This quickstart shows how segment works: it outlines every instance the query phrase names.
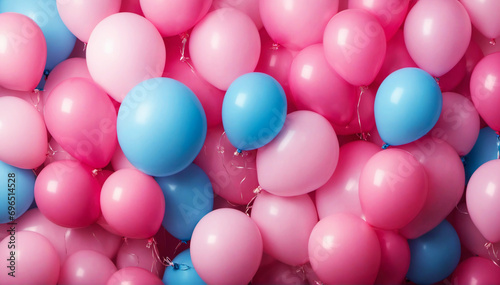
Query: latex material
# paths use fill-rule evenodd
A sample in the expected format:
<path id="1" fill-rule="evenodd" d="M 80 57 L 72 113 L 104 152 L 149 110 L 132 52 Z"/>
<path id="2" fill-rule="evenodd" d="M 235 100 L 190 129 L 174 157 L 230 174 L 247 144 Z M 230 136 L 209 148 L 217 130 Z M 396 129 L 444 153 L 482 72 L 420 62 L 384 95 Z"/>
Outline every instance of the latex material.
<path id="1" fill-rule="evenodd" d="M 168 266 L 163 277 L 163 283 L 167 285 L 172 284 L 183 284 L 202 285 L 206 284 L 200 277 L 197 273 L 192 263 L 191 258 L 190 249 L 187 249 L 177 255 L 172 261 L 175 264 L 179 264 L 179 269 L 176 269 L 172 266 Z"/>
<path id="2" fill-rule="evenodd" d="M 109 258 L 97 252 L 90 250 L 82 250 L 70 255 L 62 265 L 58 284 L 73 284 L 78 285 L 93 284 L 97 285 L 106 283 L 112 274 L 117 271 L 116 267 Z"/>

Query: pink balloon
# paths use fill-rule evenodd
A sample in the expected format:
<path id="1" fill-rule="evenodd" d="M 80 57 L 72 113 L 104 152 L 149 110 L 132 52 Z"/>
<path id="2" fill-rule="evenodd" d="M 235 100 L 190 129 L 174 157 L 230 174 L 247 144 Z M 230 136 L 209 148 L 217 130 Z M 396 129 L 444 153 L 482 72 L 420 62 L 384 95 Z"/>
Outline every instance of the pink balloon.
<path id="1" fill-rule="evenodd" d="M 473 70 L 478 63 L 484 56 L 484 55 L 479 45 L 472 39 L 464 57 L 466 64 L 466 75 L 460 83 L 454 90 L 456 92 L 471 100 L 470 87 L 470 81 Z"/>
<path id="2" fill-rule="evenodd" d="M 380 147 L 384 146 L 385 144 L 385 143 L 381 138 L 379 132 L 378 134 L 378 130 L 375 126 L 371 131 L 370 134 L 369 141 L 375 144 Z"/>
<path id="3" fill-rule="evenodd" d="M 122 243 L 122 238 L 107 231 L 96 223 L 84 228 L 68 228 L 65 234 L 66 250 L 68 256 L 82 250 L 91 250 L 101 254 L 112 260 L 116 255 Z"/>
<path id="4" fill-rule="evenodd" d="M 111 227 L 120 232 L 122 236 L 139 239 L 149 238 L 157 232 L 161 225 L 163 219 L 165 208 L 165 201 L 162 190 L 153 178 L 137 170 L 131 169 L 122 169 L 115 172 L 107 179 L 102 188 L 101 195 L 101 205 L 103 217 Z"/>
<path id="5" fill-rule="evenodd" d="M 402 284 L 410 265 L 410 249 L 407 240 L 397 233 L 392 231 L 375 230 L 380 243 L 381 253 L 381 262 L 377 277 L 374 284 Z"/>
<path id="6" fill-rule="evenodd" d="M 464 78 L 467 72 L 466 69 L 466 63 L 465 56 L 460 59 L 460 60 L 452 69 L 445 74 L 443 76 L 439 77 L 439 81 L 438 83 L 442 92 L 448 92 L 454 90 L 461 82 Z"/>
<path id="7" fill-rule="evenodd" d="M 17 97 L 27 102 L 31 105 L 42 115 L 42 120 L 43 118 L 43 112 L 44 106 L 43 97 L 45 96 L 45 92 L 37 89 L 30 91 L 19 91 L 3 88 L 5 87 L 0 86 L 0 97 L 4 97 L 8 96 Z"/>
<path id="8" fill-rule="evenodd" d="M 77 38 L 73 49 L 70 55 L 69 54 L 69 58 L 81 58 L 85 59 L 86 57 L 86 43 L 84 43 L 81 41 L 79 40 Z"/>
<path id="9" fill-rule="evenodd" d="M 209 13 L 193 28 L 190 38 L 189 51 L 195 68 L 203 78 L 216 87 L 222 90 L 227 90 L 232 81 L 244 74 L 254 71 L 259 59 L 260 49 L 260 40 L 258 31 L 253 21 L 245 14 L 233 8 L 222 8 Z"/>
<path id="10" fill-rule="evenodd" d="M 257 225 L 261 233 L 265 252 L 280 261 L 293 266 L 302 265 L 308 262 L 308 251 L 307 247 L 310 234 L 318 220 L 316 209 L 312 200 L 308 195 L 303 195 L 291 197 L 282 197 L 273 195 L 263 191 L 257 195 L 252 207 L 251 218 Z"/>
<path id="11" fill-rule="evenodd" d="M 257 170 L 259 183 L 262 188 L 272 194 L 280 196 L 293 196 L 305 194 L 314 190 L 325 184 L 331 176 L 336 168 L 339 154 L 339 146 L 336 134 L 329 122 L 319 114 L 309 111 L 297 111 L 287 115 L 284 126 L 276 138 L 257 152 Z"/>
<path id="12" fill-rule="evenodd" d="M 274 41 L 291 49 L 300 50 L 312 44 L 320 43 L 326 26 L 328 22 L 338 11 L 338 0 L 318 0 L 313 2 L 305 0 L 264 0 L 259 2 L 262 21 L 266 30 Z"/>
<path id="13" fill-rule="evenodd" d="M 359 86 L 365 86 L 372 83 L 380 70 L 386 53 L 386 40 L 383 28 L 375 17 L 368 12 L 358 9 L 349 9 L 339 13 L 332 18 L 328 24 L 324 32 L 323 41 L 326 58 L 328 62 L 339 75 L 352 85 Z"/>
<path id="14" fill-rule="evenodd" d="M 0 253 L 2 257 L 2 262 L 0 280 L 0 284 L 39 284 L 44 285 L 57 284 L 60 266 L 60 261 L 56 251 L 50 242 L 44 237 L 37 233 L 25 231 L 18 231 L 16 230 L 14 240 L 15 247 L 12 247 L 11 236 L 4 238 L 0 243 Z"/>
<path id="15" fill-rule="evenodd" d="M 327 217 L 319 221 L 313 230 L 310 237 L 308 246 L 310 262 L 314 271 L 323 283 L 334 284 L 373 284 L 377 276 L 381 260 L 381 248 L 375 231 L 365 222 L 359 218 L 349 214 L 335 214 Z"/>
<path id="16" fill-rule="evenodd" d="M 342 125 L 347 125 L 353 118 L 355 114 L 357 101 L 356 96 L 357 89 L 348 83 L 334 71 L 326 61 L 322 44 L 316 44 L 308 47 L 299 52 L 295 57 L 291 66 L 289 78 L 290 86 L 295 103 L 298 108 L 313 111 L 323 116 L 333 124 Z"/>
<path id="17" fill-rule="evenodd" d="M 480 257 L 471 257 L 466 260 L 461 262 L 457 267 L 451 277 L 451 284 L 473 284 L 477 285 L 500 284 L 500 268 L 490 260 Z"/>
<path id="18" fill-rule="evenodd" d="M 24 15 L 16 13 L 1 13 L 0 18 L 0 37 L 2 44 L 0 51 L 0 85 L 6 88 L 21 91 L 30 91 L 36 88 L 43 74 L 47 55 L 47 50 L 45 38 L 39 26 L 32 20 Z"/>
<path id="19" fill-rule="evenodd" d="M 248 15 L 254 22 L 257 28 L 258 29 L 262 29 L 263 25 L 260 14 L 259 7 L 259 0 L 247 0 L 243 1 L 225 0 L 213 0 L 211 10 L 214 10 L 224 8 L 230 8 L 228 7 L 234 8 Z"/>
<path id="20" fill-rule="evenodd" d="M 269 265 L 261 267 L 259 269 L 255 275 L 252 280 L 252 284 L 259 285 L 266 285 L 270 284 L 281 285 L 291 285 L 308 284 L 304 274 L 298 268 L 276 261 Z"/>
<path id="21" fill-rule="evenodd" d="M 443 75 L 449 71 L 458 63 L 465 53 L 469 44 L 471 37 L 471 25 L 469 17 L 464 7 L 457 0 L 419 0 L 408 14 L 404 28 L 404 33 L 406 45 L 411 56 L 418 66 L 432 75 L 438 77 Z"/>
<path id="22" fill-rule="evenodd" d="M 136 14 L 130 13 L 118 13 L 110 16 L 101 21 L 95 28 L 92 33 L 88 42 L 87 51 L 87 62 L 90 73 L 95 82 L 105 89 L 109 95 L 119 102 L 122 102 L 126 94 L 136 85 L 144 80 L 161 76 L 165 65 L 165 49 L 162 38 L 153 24 L 144 18 Z"/>
<path id="23" fill-rule="evenodd" d="M 69 58 L 62 62 L 57 65 L 50 73 L 47 79 L 44 87 L 44 91 L 43 102 L 45 103 L 54 88 L 59 84 L 65 80 L 71 78 L 80 77 L 92 80 L 92 78 L 88 70 L 86 60 L 83 58 Z"/>
<path id="24" fill-rule="evenodd" d="M 154 248 L 149 240 L 143 239 L 125 239 L 125 240 L 119 249 L 118 253 L 116 257 L 116 265 L 118 269 L 122 269 L 128 267 L 137 267 L 142 268 L 152 273 L 161 278 L 164 274 L 165 268 L 160 262 L 155 255 Z M 171 255 L 170 258 L 174 258 Z"/>
<path id="25" fill-rule="evenodd" d="M 144 284 L 153 285 L 164 285 L 160 278 L 148 271 L 142 268 L 134 267 L 126 267 L 115 272 L 109 279 L 105 285 L 125 285 L 123 284 L 132 285 L 140 285 Z"/>
<path id="26" fill-rule="evenodd" d="M 320 220 L 333 214 L 340 213 L 350 213 L 361 218 L 364 217 L 361 207 L 359 195 L 359 180 L 363 167 L 371 157 L 380 151 L 380 147 L 372 143 L 358 140 L 347 144 L 340 147 L 339 156 L 339 162 L 336 170 L 326 184 L 319 188 L 316 192 L 316 204 Z"/>
<path id="27" fill-rule="evenodd" d="M 116 267 L 110 259 L 104 255 L 95 251 L 89 250 L 82 250 L 70 255 L 62 265 L 58 284 L 75 284 L 88 285 L 93 284 L 97 285 L 106 283 L 113 273 L 117 271 Z"/>
<path id="28" fill-rule="evenodd" d="M 68 152 L 63 149 L 57 141 L 53 138 L 51 138 L 48 145 L 49 149 L 46 159 L 44 163 L 45 166 L 49 165 L 49 164 L 57 161 L 66 160 L 71 160 L 75 161 L 77 160 L 68 153 Z"/>
<path id="29" fill-rule="evenodd" d="M 48 146 L 47 139 L 47 131 L 42 117 L 38 111 L 30 104 L 22 99 L 16 97 L 6 96 L 0 98 L 0 160 L 13 166 L 26 169 L 32 169 L 41 165 L 45 160 Z"/>
<path id="30" fill-rule="evenodd" d="M 67 152 L 80 161 L 90 166 L 97 168 L 105 167 L 110 161 L 117 145 L 116 128 L 116 112 L 110 99 L 102 89 L 91 81 L 84 78 L 71 78 L 64 81 L 53 90 L 47 100 L 44 111 L 46 125 L 51 134 L 61 145 Z"/>
<path id="31" fill-rule="evenodd" d="M 500 10 L 500 2 L 493 0 L 459 0 L 463 5 L 467 11 L 471 21 L 474 26 L 485 36 L 491 39 L 494 39 L 500 36 L 500 20 L 497 16 L 496 12 Z"/>
<path id="32" fill-rule="evenodd" d="M 128 160 L 124 154 L 119 144 L 117 144 L 116 147 L 115 151 L 112 158 L 111 159 L 111 164 L 114 170 L 117 171 L 121 169 L 136 169 Z"/>
<path id="33" fill-rule="evenodd" d="M 242 212 L 232 209 L 219 209 L 209 213 L 200 220 L 193 233 L 191 241 L 191 256 L 194 267 L 201 278 L 208 284 L 248 284 L 257 271 L 262 257 L 263 246 L 262 237 L 256 224 L 247 216 Z"/>
<path id="34" fill-rule="evenodd" d="M 338 135 L 346 135 L 361 134 L 366 135 L 365 133 L 369 132 L 375 126 L 374 107 L 375 98 L 375 94 L 370 88 L 366 88 L 362 87 L 357 93 L 356 98 L 356 104 L 354 110 L 354 116 L 350 122 L 346 125 L 333 125 L 335 130 Z"/>
<path id="35" fill-rule="evenodd" d="M 480 48 L 485 56 L 500 51 L 500 45 L 495 44 L 499 41 L 500 41 L 500 37 L 493 39 L 485 37 L 484 35 L 473 26 L 472 31 L 472 40 L 476 43 L 477 43 Z"/>
<path id="36" fill-rule="evenodd" d="M 390 230 L 403 228 L 419 214 L 425 203 L 428 190 L 428 179 L 424 166 L 410 153 L 404 150 L 398 149 L 387 149 L 376 154 L 371 157 L 363 168 L 360 178 L 359 187 L 359 195 L 362 209 L 368 223 L 378 228 Z"/>

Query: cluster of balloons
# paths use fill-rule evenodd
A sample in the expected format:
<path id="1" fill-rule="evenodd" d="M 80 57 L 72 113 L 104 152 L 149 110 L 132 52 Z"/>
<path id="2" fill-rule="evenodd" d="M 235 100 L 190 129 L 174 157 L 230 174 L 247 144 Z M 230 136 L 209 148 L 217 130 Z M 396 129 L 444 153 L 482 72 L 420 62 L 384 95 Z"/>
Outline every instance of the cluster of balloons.
<path id="1" fill-rule="evenodd" d="M 443 281 L 452 284 L 500 284 L 500 175 L 500 58 L 500 49 L 495 40 L 500 37 L 500 0 L 211 0 L 0 0 L 0 284 L 404 284 L 431 284 Z"/>

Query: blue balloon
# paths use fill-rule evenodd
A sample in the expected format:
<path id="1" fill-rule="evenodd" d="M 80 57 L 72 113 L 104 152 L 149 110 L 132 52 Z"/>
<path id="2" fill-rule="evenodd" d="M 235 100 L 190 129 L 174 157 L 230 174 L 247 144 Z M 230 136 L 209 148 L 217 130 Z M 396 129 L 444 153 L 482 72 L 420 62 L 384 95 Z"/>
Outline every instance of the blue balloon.
<path id="1" fill-rule="evenodd" d="M 496 132 L 489 127 L 485 127 L 480 130 L 478 138 L 474 146 L 470 152 L 465 156 L 465 168 L 466 180 L 468 181 L 474 172 L 482 165 L 487 162 L 491 160 L 497 159 L 498 152 L 498 148 L 497 143 L 498 142 Z"/>
<path id="2" fill-rule="evenodd" d="M 29 209 L 34 199 L 34 195 L 35 175 L 31 169 L 21 169 L 10 165 L 0 161 L 0 223 L 7 223 L 19 217 Z"/>
<path id="3" fill-rule="evenodd" d="M 168 266 L 166 269 L 162 280 L 165 285 L 204 285 L 206 284 L 201 278 L 196 271 L 192 263 L 190 252 L 190 249 L 187 249 L 177 255 L 173 260 L 174 266 Z"/>
<path id="4" fill-rule="evenodd" d="M 268 75 L 263 73 L 254 72 L 243 75 L 232 82 L 225 95 L 222 108 L 222 120 L 225 132 L 231 144 L 240 150 L 250 150 L 259 148 L 265 145 L 275 138 L 282 128 L 284 124 L 287 112 L 287 104 L 285 92 L 281 86 L 275 79 Z"/>
<path id="5" fill-rule="evenodd" d="M 416 239 L 412 239 L 408 240 L 410 249 L 410 266 L 406 276 L 411 281 L 417 284 L 432 284 L 440 281 L 444 279 L 454 271 L 460 260 L 461 252 L 461 247 L 458 235 L 455 230 L 449 222 L 445 220 L 434 229 L 422 236 Z"/>
<path id="6" fill-rule="evenodd" d="M 190 165 L 199 153 L 204 143 L 207 131 L 207 121 L 202 105 L 194 93 L 187 87 L 178 81 L 167 78 L 153 78 L 144 81 L 135 86 L 125 97 L 119 109 L 117 121 L 117 133 L 119 144 L 128 160 L 138 169 L 149 175 L 158 177 L 172 175 L 181 171 Z"/>
<path id="7" fill-rule="evenodd" d="M 430 131 L 438 121 L 442 108 L 442 95 L 439 87 L 434 78 L 423 70 L 416 68 L 404 68 L 391 73 L 382 83 L 377 92 L 375 100 L 375 109 L 374 109 L 376 125 L 382 140 L 389 145 L 401 145 L 409 143 L 420 138 Z"/>
<path id="8" fill-rule="evenodd" d="M 56 3 L 56 0 L 0 0 L 0 13 L 7 12 L 14 12 L 22 14 L 30 18 L 36 22 L 41 29 L 45 37 L 47 45 L 47 59 L 45 67 L 46 71 L 50 71 L 58 64 L 68 58 L 72 51 L 76 42 L 76 38 L 65 25 L 59 15 Z"/>
<path id="9" fill-rule="evenodd" d="M 176 174 L 165 177 L 155 177 L 155 179 L 162 189 L 165 199 L 165 211 L 164 218 L 162 222 L 163 227 L 172 235 L 178 239 L 184 241 L 190 240 L 196 224 L 207 214 L 213 209 L 213 201 L 214 195 L 211 182 L 203 170 L 195 164 L 191 164 L 187 168 Z"/>

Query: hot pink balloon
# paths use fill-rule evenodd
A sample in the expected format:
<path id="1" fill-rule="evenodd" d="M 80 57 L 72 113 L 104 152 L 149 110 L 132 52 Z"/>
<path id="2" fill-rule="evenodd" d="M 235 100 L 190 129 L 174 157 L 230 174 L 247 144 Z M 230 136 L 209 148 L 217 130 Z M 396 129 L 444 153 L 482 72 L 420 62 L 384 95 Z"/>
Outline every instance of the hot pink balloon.
<path id="1" fill-rule="evenodd" d="M 260 14 L 259 7 L 259 0 L 233 1 L 235 0 L 213 0 L 211 9 L 214 10 L 224 8 L 230 8 L 228 7 L 234 8 L 248 15 L 254 22 L 257 28 L 258 29 L 262 29 L 263 25 Z"/>
<path id="2" fill-rule="evenodd" d="M 142 268 L 134 267 L 126 267 L 115 272 L 109 279 L 105 285 L 121 285 L 125 284 L 130 285 L 140 285 L 144 284 L 153 285 L 163 285 L 162 280 L 158 277 L 150 272 Z"/>
<path id="3" fill-rule="evenodd" d="M 190 38 L 189 51 L 195 68 L 203 78 L 216 87 L 222 90 L 227 90 L 232 81 L 244 74 L 254 71 L 259 59 L 260 49 L 260 40 L 258 31 L 253 21 L 245 14 L 233 8 L 222 8 L 209 13 L 193 29 Z"/>
<path id="4" fill-rule="evenodd" d="M 193 264 L 200 277 L 208 284 L 248 284 L 257 271 L 262 257 L 263 246 L 262 237 L 256 224 L 247 216 L 242 212 L 232 209 L 219 209 L 209 213 L 200 220 L 193 232 L 190 251 Z"/>
<path id="5" fill-rule="evenodd" d="M 122 243 L 122 238 L 107 231 L 97 224 L 93 224 L 84 228 L 71 228 L 67 230 L 65 234 L 66 250 L 67 254 L 70 255 L 82 250 L 91 250 L 99 253 L 112 260 L 116 255 Z"/>
<path id="6" fill-rule="evenodd" d="M 381 248 L 376 233 L 366 222 L 359 218 L 349 214 L 335 214 L 320 220 L 314 228 L 310 236 L 308 248 L 310 261 L 313 269 L 323 283 L 334 284 L 373 284 L 377 276 L 381 260 Z"/>
<path id="7" fill-rule="evenodd" d="M 86 78 L 92 81 L 92 78 L 88 70 L 86 60 L 83 58 L 69 58 L 60 63 L 51 71 L 49 76 L 46 81 L 44 88 L 44 93 L 43 100 L 44 104 L 52 91 L 56 86 L 62 82 L 67 79 L 78 77 Z"/>
<path id="8" fill-rule="evenodd" d="M 374 109 L 375 95 L 374 91 L 369 88 L 364 88 L 364 87 L 357 91 L 356 100 L 356 104 L 354 110 L 354 115 L 350 122 L 346 125 L 333 125 L 334 129 L 338 135 L 347 135 L 362 134 L 362 136 L 366 136 L 365 132 L 367 133 L 374 128 L 375 124 Z"/>
<path id="9" fill-rule="evenodd" d="M 291 285 L 308 284 L 304 274 L 299 270 L 295 267 L 276 261 L 268 265 L 260 267 L 255 275 L 252 280 L 252 284 L 259 285 L 277 284 L 284 285 Z"/>
<path id="10" fill-rule="evenodd" d="M 145 239 L 125 239 L 120 248 L 116 257 L 116 265 L 118 269 L 122 269 L 128 267 L 137 267 L 142 268 L 152 273 L 161 278 L 164 274 L 165 268 L 160 262 L 156 256 L 154 250 L 155 250 L 151 242 Z M 174 258 L 171 255 L 170 258 Z"/>
<path id="11" fill-rule="evenodd" d="M 497 16 L 497 13 L 500 9 L 500 2 L 493 0 L 459 0 L 463 5 L 467 11 L 469 16 L 472 23 L 482 34 L 490 39 L 494 39 L 500 36 L 500 20 Z"/>
<path id="12" fill-rule="evenodd" d="M 93 79 L 112 97 L 119 102 L 122 102 L 126 94 L 136 85 L 144 80 L 161 76 L 165 65 L 165 49 L 162 38 L 160 34 L 151 22 L 136 14 L 130 13 L 118 13 L 110 16 L 101 21 L 95 28 L 92 33 L 88 42 L 87 51 L 87 62 L 90 73 Z"/>
<path id="13" fill-rule="evenodd" d="M 456 92 L 471 100 L 470 87 L 470 81 L 473 70 L 475 67 L 484 56 L 484 55 L 479 45 L 472 39 L 464 57 L 466 64 L 466 74 L 464 78 L 460 83 L 454 90 Z"/>
<path id="14" fill-rule="evenodd" d="M 443 76 L 439 77 L 439 82 L 438 82 L 442 92 L 448 92 L 454 90 L 461 82 L 464 78 L 467 72 L 466 69 L 466 63 L 465 56 L 460 59 L 460 60 L 452 69 L 445 74 Z"/>
<path id="15" fill-rule="evenodd" d="M 77 160 L 61 147 L 59 143 L 53 138 L 51 138 L 48 145 L 49 149 L 46 160 L 45 159 L 44 165 L 46 166 L 56 161 L 67 160 L 72 160 L 76 161 Z"/>
<path id="16" fill-rule="evenodd" d="M 485 56 L 500 51 L 500 45 L 495 44 L 500 40 L 500 37 L 493 39 L 485 37 L 484 35 L 473 26 L 472 31 L 472 40 L 476 43 L 477 43 L 480 48 Z"/>
<path id="17" fill-rule="evenodd" d="M 117 271 L 116 267 L 110 259 L 104 255 L 95 251 L 89 250 L 82 250 L 70 255 L 62 265 L 58 284 L 75 284 L 88 285 L 93 284 L 97 285 L 106 283 L 113 273 Z"/>
<path id="18" fill-rule="evenodd" d="M 443 75 L 449 71 L 458 63 L 465 53 L 469 44 L 471 37 L 471 24 L 467 12 L 460 2 L 455 0 L 419 0 L 410 11 L 407 16 L 404 28 L 404 33 L 406 45 L 411 56 L 418 66 L 432 75 L 438 77 Z"/>
<path id="19" fill-rule="evenodd" d="M 477 285 L 500 284 L 500 268 L 494 263 L 490 260 L 480 257 L 470 257 L 458 265 L 451 277 L 451 284 L 473 284 Z"/>
<path id="20" fill-rule="evenodd" d="M 21 91 L 30 91 L 36 88 L 43 74 L 45 66 L 47 54 L 47 50 L 45 38 L 39 26 L 32 20 L 24 15 L 16 13 L 1 13 L 0 18 L 0 40 L 2 44 L 0 51 L 0 85 L 6 88 Z"/>
<path id="21" fill-rule="evenodd" d="M 139 15 L 144 16 L 140 5 L 140 0 L 122 0 L 121 9 L 120 7 L 120 12 L 127 12 L 134 13 Z"/>
<path id="22" fill-rule="evenodd" d="M 402 284 L 410 265 L 410 249 L 407 240 L 396 232 L 392 231 L 376 230 L 377 236 L 379 240 L 381 249 L 381 262 L 377 277 L 374 284 Z"/>
<path id="23" fill-rule="evenodd" d="M 112 158 L 111 159 L 111 164 L 112 166 L 115 171 L 122 169 L 136 169 L 128 160 L 124 154 L 118 143 Z"/>

